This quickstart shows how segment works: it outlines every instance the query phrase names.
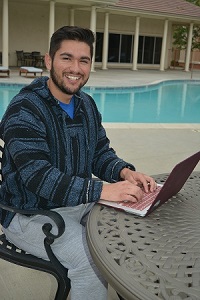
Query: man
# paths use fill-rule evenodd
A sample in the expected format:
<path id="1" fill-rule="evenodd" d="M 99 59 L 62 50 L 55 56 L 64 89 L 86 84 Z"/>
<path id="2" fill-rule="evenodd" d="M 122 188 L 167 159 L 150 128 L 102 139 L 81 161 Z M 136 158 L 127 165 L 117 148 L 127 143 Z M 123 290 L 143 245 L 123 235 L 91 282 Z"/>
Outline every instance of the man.
<path id="1" fill-rule="evenodd" d="M 60 213 L 64 219 L 66 227 L 65 232 L 52 246 L 54 252 L 64 266 L 69 269 L 69 277 L 71 281 L 71 300 L 107 300 L 107 285 L 91 259 L 85 238 L 85 228 L 81 222 L 91 208 L 100 198 L 111 201 L 138 201 L 142 196 L 141 184 L 147 193 L 150 186 L 151 192 L 157 187 L 152 177 L 136 172 L 134 166 L 120 159 L 109 145 L 109 141 L 101 122 L 101 117 L 93 99 L 81 90 L 89 78 L 93 53 L 94 34 L 89 30 L 77 27 L 64 26 L 58 30 L 52 35 L 49 52 L 45 57 L 46 66 L 50 73 L 50 78 L 46 77 L 37 78 L 28 86 L 22 89 L 12 100 L 1 122 L 1 136 L 5 143 L 4 157 L 2 166 L 3 180 L 1 191 L 1 197 L 2 201 L 23 209 L 53 209 Z M 11 213 L 2 214 L 1 223 L 8 239 L 21 248 L 37 256 L 47 259 L 43 244 L 44 235 L 41 229 L 44 220 L 43 216 L 33 216 L 29 217 Z M 111 183 L 107 184 L 92 179 L 92 174 L 104 181 Z"/>

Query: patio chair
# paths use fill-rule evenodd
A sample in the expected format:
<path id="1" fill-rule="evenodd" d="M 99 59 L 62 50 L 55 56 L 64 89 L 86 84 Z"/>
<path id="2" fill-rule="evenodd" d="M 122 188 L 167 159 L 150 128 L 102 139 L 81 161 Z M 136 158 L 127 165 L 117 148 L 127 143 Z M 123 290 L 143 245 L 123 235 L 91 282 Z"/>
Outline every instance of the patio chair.
<path id="1" fill-rule="evenodd" d="M 45 67 L 44 61 L 44 57 L 46 56 L 40 54 L 42 53 L 38 51 L 33 51 L 32 54 L 32 56 L 34 60 L 34 67 Z"/>
<path id="2" fill-rule="evenodd" d="M 20 51 L 16 50 L 17 61 L 17 65 L 18 67 L 20 63 L 20 66 L 24 65 L 25 61 L 24 56 L 24 51 L 22 50 L 18 50 Z"/>
<path id="3" fill-rule="evenodd" d="M 4 210 L 22 214 L 31 215 L 38 215 L 36 214 L 47 216 L 54 221 L 58 228 L 58 233 L 55 235 L 51 233 L 52 226 L 50 223 L 46 223 L 41 227 L 46 237 L 44 239 L 44 244 L 49 260 L 49 261 L 39 258 L 25 252 L 17 247 L 13 244 L 9 242 L 4 234 L 0 234 L 0 258 L 14 264 L 48 273 L 52 275 L 56 278 L 58 286 L 55 296 L 55 300 L 66 300 L 70 290 L 70 281 L 68 277 L 68 271 L 58 260 L 54 254 L 51 247 L 55 239 L 59 238 L 63 233 L 65 229 L 65 224 L 62 218 L 58 213 L 54 211 L 38 210 L 22 210 L 12 207 L 5 205 L 0 201 L 0 207 Z M 4 146 L 0 145 L 0 164 L 2 161 L 3 147 Z M 2 177 L 1 166 L 0 167 L 0 186 L 2 181 Z M 23 294 L 21 298 L 23 298 Z"/>
<path id="4" fill-rule="evenodd" d="M 32 53 L 30 52 L 24 52 L 24 62 L 25 66 L 34 66 L 35 59 L 32 57 Z"/>
<path id="5" fill-rule="evenodd" d="M 32 51 L 31 55 L 32 55 L 33 62 L 33 66 L 36 67 L 37 65 L 37 60 L 40 56 L 42 54 L 38 51 Z"/>

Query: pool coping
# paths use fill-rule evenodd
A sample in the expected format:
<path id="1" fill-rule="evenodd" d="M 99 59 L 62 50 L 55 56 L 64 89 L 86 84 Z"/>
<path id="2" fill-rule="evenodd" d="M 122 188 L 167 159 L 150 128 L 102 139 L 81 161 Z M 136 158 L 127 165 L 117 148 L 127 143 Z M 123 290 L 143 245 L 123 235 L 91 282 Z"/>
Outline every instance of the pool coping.
<path id="1" fill-rule="evenodd" d="M 121 123 L 103 122 L 102 123 L 105 128 L 114 129 L 191 129 L 194 131 L 200 132 L 200 123 Z"/>
<path id="2" fill-rule="evenodd" d="M 168 84 L 181 82 L 181 83 L 185 82 L 186 83 L 199 83 L 200 85 L 200 79 L 161 79 L 159 80 L 155 80 L 149 83 L 142 83 L 137 85 L 123 86 L 100 86 L 96 85 L 96 86 L 90 85 L 86 85 L 82 88 L 83 90 L 83 91 L 88 89 L 91 91 L 95 91 L 97 88 L 98 90 L 105 89 L 111 90 L 120 89 L 134 89 L 147 88 L 147 89 L 155 86 L 165 84 L 163 83 L 168 83 Z M 25 83 L 7 82 L 0 82 L 0 87 L 3 86 L 24 87 L 30 84 L 30 82 Z"/>

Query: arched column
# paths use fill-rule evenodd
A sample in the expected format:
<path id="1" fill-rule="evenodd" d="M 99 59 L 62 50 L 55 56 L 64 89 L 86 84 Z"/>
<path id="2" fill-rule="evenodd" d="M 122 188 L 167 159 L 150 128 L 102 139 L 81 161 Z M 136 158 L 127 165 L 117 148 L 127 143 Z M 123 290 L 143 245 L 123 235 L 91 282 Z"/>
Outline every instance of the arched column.
<path id="1" fill-rule="evenodd" d="M 8 0 L 3 0 L 3 4 L 2 19 L 2 65 L 7 68 L 9 66 L 8 53 L 9 42 L 8 41 Z"/>
<path id="2" fill-rule="evenodd" d="M 51 37 L 55 30 L 55 1 L 50 1 L 50 5 L 49 18 L 49 44 L 50 42 Z"/>
<path id="3" fill-rule="evenodd" d="M 140 17 L 136 17 L 135 31 L 134 38 L 134 42 L 133 57 L 133 61 L 132 70 L 137 70 L 137 65 L 138 55 L 138 51 L 139 37 L 139 33 L 140 21 Z"/>
<path id="4" fill-rule="evenodd" d="M 191 52 L 192 43 L 193 29 L 193 25 L 195 24 L 191 23 L 190 24 L 188 38 L 187 49 L 186 54 L 185 67 L 185 71 L 189 71 L 190 60 Z"/>
<path id="5" fill-rule="evenodd" d="M 92 33 L 96 34 L 96 7 L 94 6 L 92 6 L 91 11 L 90 27 L 90 29 L 94 32 Z M 94 44 L 94 50 L 92 62 L 91 71 L 95 71 L 94 67 L 95 61 L 95 42 Z"/>
<path id="6" fill-rule="evenodd" d="M 165 20 L 164 26 L 164 30 L 162 44 L 161 54 L 160 67 L 160 71 L 164 71 L 165 62 L 166 54 L 167 41 L 168 29 L 168 20 Z"/>
<path id="7" fill-rule="evenodd" d="M 102 63 L 102 69 L 105 70 L 107 69 L 108 51 L 108 47 L 109 35 L 109 13 L 105 13 L 105 18 L 104 29 L 103 46 Z"/>

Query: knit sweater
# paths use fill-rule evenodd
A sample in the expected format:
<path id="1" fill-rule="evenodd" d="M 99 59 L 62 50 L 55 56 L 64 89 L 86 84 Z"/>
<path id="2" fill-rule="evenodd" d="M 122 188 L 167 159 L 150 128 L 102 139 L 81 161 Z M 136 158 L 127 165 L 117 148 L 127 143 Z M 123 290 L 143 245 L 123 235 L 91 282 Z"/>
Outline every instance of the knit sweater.
<path id="1" fill-rule="evenodd" d="M 42 77 L 36 79 L 29 85 L 23 88 L 11 101 L 3 117 L 0 127 L 0 135 L 5 143 L 2 166 L 3 181 L 0 192 L 0 201 L 7 204 L 23 209 L 51 209 L 64 206 L 75 206 L 84 203 L 95 202 L 99 200 L 102 189 L 102 181 L 97 181 L 92 178 L 92 174 L 104 181 L 111 182 L 115 182 L 119 180 L 119 174 L 122 168 L 129 164 L 118 157 L 115 152 L 111 147 L 101 122 L 101 116 L 93 99 L 87 94 L 80 90 L 75 96 L 75 104 L 74 117 L 72 120 L 64 111 L 53 96 L 47 86 L 48 77 Z M 14 215 L 11 211 L 6 213 L 0 211 L 1 224 L 7 228 Z M 134 171 L 134 166 L 130 166 Z"/>

